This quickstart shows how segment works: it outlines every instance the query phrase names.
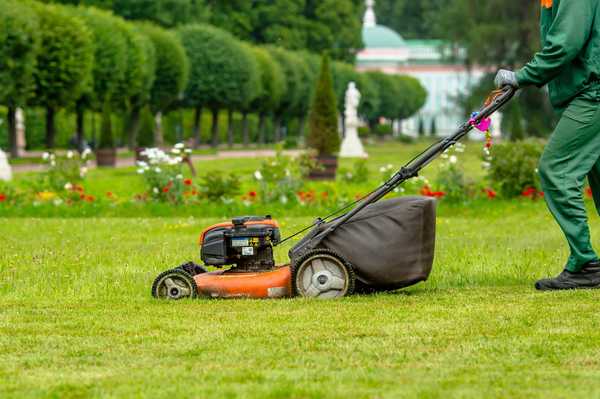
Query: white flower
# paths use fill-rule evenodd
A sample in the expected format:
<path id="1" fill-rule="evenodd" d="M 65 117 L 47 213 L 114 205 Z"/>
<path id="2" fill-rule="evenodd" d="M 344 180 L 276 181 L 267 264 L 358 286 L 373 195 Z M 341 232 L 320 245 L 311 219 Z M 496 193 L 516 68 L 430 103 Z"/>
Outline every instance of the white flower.
<path id="1" fill-rule="evenodd" d="M 72 159 L 74 155 L 73 153 L 74 152 L 69 150 L 66 155 L 68 159 Z"/>
<path id="2" fill-rule="evenodd" d="M 176 174 L 176 179 L 182 180 L 183 178 L 184 177 L 180 174 L 178 174 L 177 176 Z"/>
<path id="3" fill-rule="evenodd" d="M 86 158 L 91 154 L 91 150 L 89 148 L 85 148 L 81 155 L 81 156 L 84 160 Z"/>
<path id="4" fill-rule="evenodd" d="M 156 194 L 160 193 L 159 192 L 159 189 L 156 187 L 153 188 L 153 193 Z"/>
<path id="5" fill-rule="evenodd" d="M 42 159 L 45 161 L 49 159 L 50 158 L 50 154 L 48 152 L 44 152 L 42 155 Z"/>
<path id="6" fill-rule="evenodd" d="M 144 161 L 138 161 L 137 164 L 138 167 L 143 168 L 145 168 L 149 165 Z"/>
<path id="7" fill-rule="evenodd" d="M 56 166 L 56 162 L 53 160 L 51 160 L 50 164 L 52 167 Z"/>
<path id="8" fill-rule="evenodd" d="M 88 170 L 88 168 L 84 166 L 80 168 L 80 176 L 83 177 L 87 174 Z"/>
<path id="9" fill-rule="evenodd" d="M 287 196 L 283 195 L 281 195 L 280 198 L 280 202 L 283 204 L 287 204 L 288 200 Z"/>
<path id="10" fill-rule="evenodd" d="M 145 170 L 146 169 L 139 168 L 141 169 L 137 169 L 137 173 L 140 174 L 144 174 Z"/>
<path id="11" fill-rule="evenodd" d="M 445 151 L 441 156 L 442 159 L 447 159 L 448 157 L 448 155 Z"/>
<path id="12" fill-rule="evenodd" d="M 172 154 L 179 155 L 181 153 L 180 149 L 176 148 L 173 148 L 171 151 Z"/>
<path id="13" fill-rule="evenodd" d="M 183 160 L 183 158 L 181 157 L 176 157 L 175 159 L 176 163 L 181 163 Z"/>
<path id="14" fill-rule="evenodd" d="M 386 172 L 386 168 L 384 167 L 382 167 L 379 169 L 380 173 L 385 173 Z"/>
<path id="15" fill-rule="evenodd" d="M 178 143 L 174 145 L 174 148 L 177 149 L 182 149 L 186 146 L 182 143 Z"/>
<path id="16" fill-rule="evenodd" d="M 162 170 L 158 167 L 157 167 L 154 169 L 156 173 L 160 173 L 161 171 Z"/>
<path id="17" fill-rule="evenodd" d="M 455 164 L 457 161 L 457 157 L 455 155 L 451 155 L 453 156 L 450 156 L 449 161 L 451 164 Z"/>
<path id="18" fill-rule="evenodd" d="M 64 189 L 67 190 L 71 190 L 73 186 L 71 186 L 73 185 L 69 182 L 65 184 Z"/>
<path id="19" fill-rule="evenodd" d="M 63 202 L 62 199 L 58 198 L 57 198 L 53 200 L 53 204 L 56 206 L 60 206 Z"/>
<path id="20" fill-rule="evenodd" d="M 484 162 L 486 161 L 482 162 L 482 167 L 485 169 L 489 168 L 492 165 L 488 162 Z"/>
<path id="21" fill-rule="evenodd" d="M 258 170 L 256 171 L 255 171 L 254 175 L 255 179 L 260 181 L 261 180 L 263 179 L 262 173 Z"/>
<path id="22" fill-rule="evenodd" d="M 188 154 L 191 154 L 192 152 L 192 150 L 190 149 L 185 149 L 185 151 L 184 152 Z"/>

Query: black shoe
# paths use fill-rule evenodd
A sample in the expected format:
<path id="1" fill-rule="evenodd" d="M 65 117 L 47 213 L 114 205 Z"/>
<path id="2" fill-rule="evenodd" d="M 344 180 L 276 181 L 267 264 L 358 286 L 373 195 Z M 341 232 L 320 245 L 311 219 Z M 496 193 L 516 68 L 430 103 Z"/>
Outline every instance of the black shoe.
<path id="1" fill-rule="evenodd" d="M 580 289 L 589 289 L 600 288 L 600 261 L 592 261 L 587 263 L 581 271 L 577 272 L 571 272 L 566 269 L 555 278 L 545 279 L 540 280 L 535 283 L 535 289 L 542 291 L 557 290 Z"/>

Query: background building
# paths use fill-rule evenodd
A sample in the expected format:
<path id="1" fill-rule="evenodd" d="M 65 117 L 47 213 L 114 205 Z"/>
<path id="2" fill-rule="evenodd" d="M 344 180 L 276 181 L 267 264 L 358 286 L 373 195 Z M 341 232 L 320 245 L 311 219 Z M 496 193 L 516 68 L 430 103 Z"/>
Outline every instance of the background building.
<path id="1" fill-rule="evenodd" d="M 464 115 L 456 100 L 459 95 L 468 92 L 470 87 L 481 79 L 485 71 L 479 67 L 468 71 L 464 64 L 464 52 L 460 50 L 454 51 L 439 40 L 405 40 L 394 30 L 376 23 L 376 16 L 373 8 L 375 0 L 367 0 L 367 9 L 364 17 L 362 35 L 365 48 L 357 54 L 357 69 L 361 71 L 377 70 L 390 74 L 405 74 L 417 78 L 427 90 L 428 94 L 427 102 L 417 115 L 403 122 L 402 132 L 409 135 L 417 135 L 421 123 L 426 134 L 430 134 L 434 124 L 438 135 L 447 135 L 454 131 L 464 120 Z"/>

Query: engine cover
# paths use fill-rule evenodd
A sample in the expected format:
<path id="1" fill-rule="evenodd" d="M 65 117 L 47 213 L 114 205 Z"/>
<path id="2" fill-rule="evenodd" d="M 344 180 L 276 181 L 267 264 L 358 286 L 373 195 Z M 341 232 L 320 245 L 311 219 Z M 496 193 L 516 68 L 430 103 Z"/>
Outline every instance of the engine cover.
<path id="1" fill-rule="evenodd" d="M 218 267 L 234 266 L 241 271 L 265 271 L 272 270 L 275 266 L 273 254 L 273 247 L 280 239 L 279 224 L 269 216 L 245 216 L 233 218 L 231 222 L 220 223 L 209 227 L 203 231 L 200 238 L 201 250 L 201 258 L 206 265 Z"/>

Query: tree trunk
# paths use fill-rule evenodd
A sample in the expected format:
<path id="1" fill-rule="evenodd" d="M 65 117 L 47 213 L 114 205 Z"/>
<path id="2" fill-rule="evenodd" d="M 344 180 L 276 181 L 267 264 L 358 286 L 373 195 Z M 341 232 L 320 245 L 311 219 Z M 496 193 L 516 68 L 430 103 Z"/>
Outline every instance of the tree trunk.
<path id="1" fill-rule="evenodd" d="M 299 139 L 304 140 L 306 135 L 305 133 L 307 117 L 308 116 L 304 115 L 299 119 Z"/>
<path id="2" fill-rule="evenodd" d="M 202 107 L 198 105 L 195 109 L 194 117 L 193 132 L 192 136 L 193 138 L 193 147 L 196 148 L 201 144 L 201 125 Z"/>
<path id="3" fill-rule="evenodd" d="M 213 109 L 212 112 L 212 116 L 211 137 L 211 146 L 214 148 L 218 147 L 219 143 L 219 112 L 217 109 Z"/>
<path id="4" fill-rule="evenodd" d="M 242 116 L 242 128 L 243 144 L 246 148 L 249 144 L 250 139 L 249 134 L 249 128 L 248 113 L 244 112 Z"/>
<path id="5" fill-rule="evenodd" d="M 233 147 L 234 139 L 234 121 L 233 112 L 232 110 L 228 110 L 228 126 L 227 133 L 228 145 L 230 148 Z"/>
<path id="6" fill-rule="evenodd" d="M 266 116 L 263 112 L 259 115 L 258 134 L 258 143 L 261 145 L 265 144 L 266 132 L 265 133 L 266 123 Z"/>
<path id="7" fill-rule="evenodd" d="M 275 143 L 278 143 L 281 139 L 281 132 L 282 118 L 280 115 L 276 115 L 274 119 L 274 139 Z"/>
<path id="8" fill-rule="evenodd" d="M 137 148 L 138 144 L 138 135 L 140 127 L 140 117 L 141 111 L 140 107 L 136 106 L 132 109 L 130 116 L 128 131 L 128 148 L 133 151 Z"/>
<path id="9" fill-rule="evenodd" d="M 16 158 L 19 156 L 19 152 L 17 140 L 16 112 L 16 108 L 13 106 L 8 106 L 7 118 L 8 134 L 9 138 L 10 152 L 12 158 Z"/>
<path id="10" fill-rule="evenodd" d="M 46 147 L 49 149 L 53 149 L 55 145 L 55 136 L 56 132 L 55 127 L 55 109 L 49 105 L 46 110 Z"/>
<path id="11" fill-rule="evenodd" d="M 161 113 L 160 111 L 156 113 L 155 118 L 154 142 L 154 146 L 158 148 L 162 146 L 164 141 L 163 139 L 162 120 L 162 111 Z"/>
<path id="12" fill-rule="evenodd" d="M 84 121 L 84 108 L 81 104 L 77 104 L 76 109 L 76 134 L 77 148 L 80 153 L 83 151 L 83 141 L 85 136 L 84 131 L 85 126 Z"/>

